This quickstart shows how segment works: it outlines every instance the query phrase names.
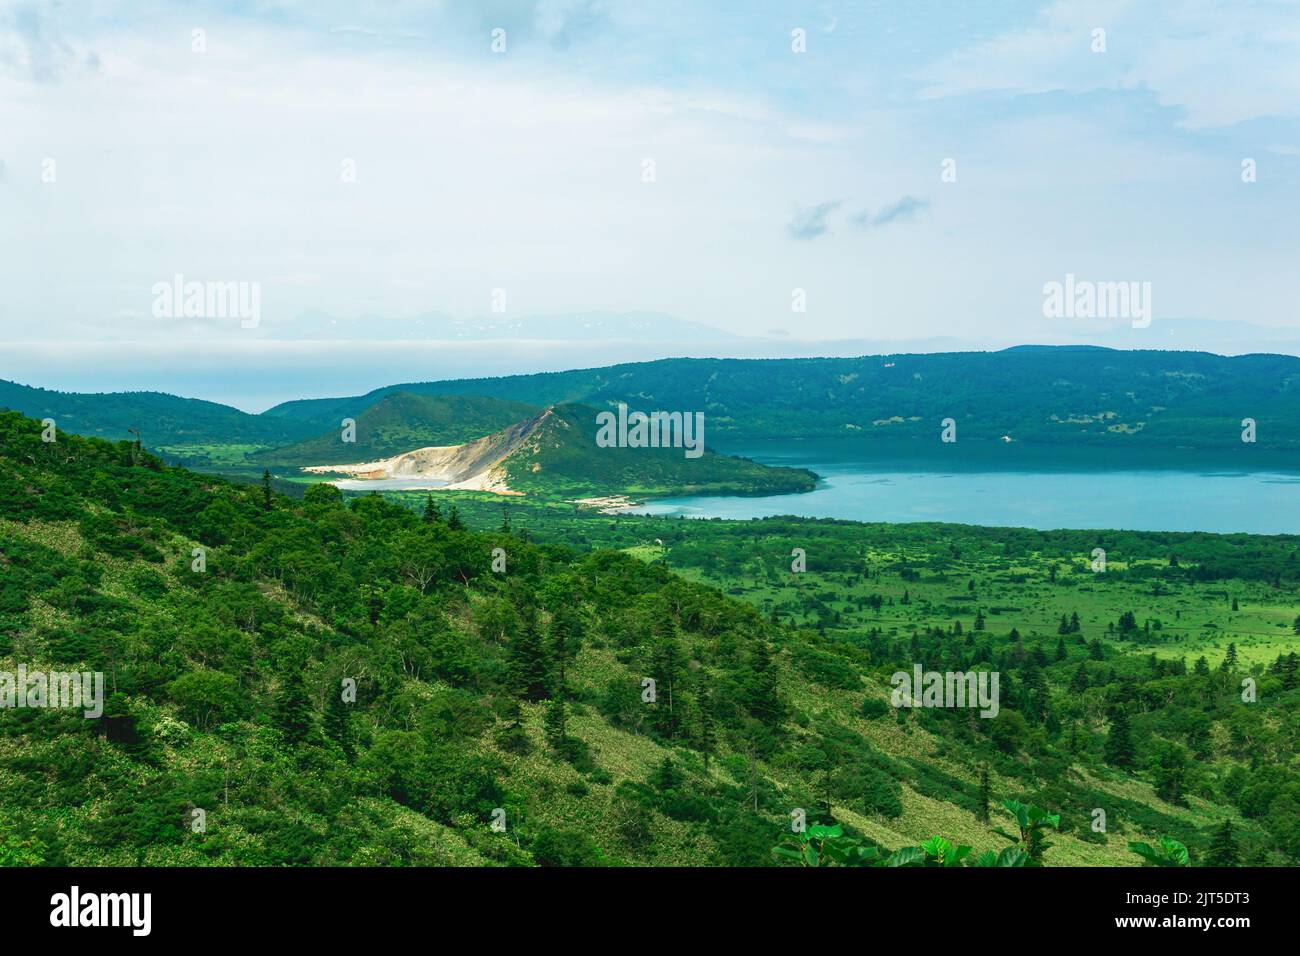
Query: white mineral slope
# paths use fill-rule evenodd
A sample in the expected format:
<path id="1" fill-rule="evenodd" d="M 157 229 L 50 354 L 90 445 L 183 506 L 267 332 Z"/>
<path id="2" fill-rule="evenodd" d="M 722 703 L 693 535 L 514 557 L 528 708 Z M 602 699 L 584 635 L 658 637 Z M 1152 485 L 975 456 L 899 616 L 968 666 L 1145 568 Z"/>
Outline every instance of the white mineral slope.
<path id="1" fill-rule="evenodd" d="M 374 462 L 303 467 L 304 472 L 323 474 L 345 474 L 360 479 L 391 479 L 395 478 L 428 479 L 446 482 L 445 487 L 452 490 L 475 490 L 506 494 L 517 494 L 508 487 L 502 461 L 521 448 L 551 414 L 549 408 L 534 417 L 487 436 L 459 445 L 425 447 Z"/>

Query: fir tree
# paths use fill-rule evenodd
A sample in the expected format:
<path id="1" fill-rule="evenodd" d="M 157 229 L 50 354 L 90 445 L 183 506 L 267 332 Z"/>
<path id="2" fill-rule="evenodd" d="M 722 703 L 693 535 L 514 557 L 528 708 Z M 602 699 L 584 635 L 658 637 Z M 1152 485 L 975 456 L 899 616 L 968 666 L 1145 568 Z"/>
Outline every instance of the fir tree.
<path id="1" fill-rule="evenodd" d="M 1240 865 L 1240 851 L 1236 841 L 1231 820 L 1225 818 L 1220 827 L 1216 829 L 1207 856 L 1206 865 L 1228 867 Z"/>
<path id="2" fill-rule="evenodd" d="M 562 695 L 551 700 L 547 707 L 544 719 L 544 731 L 548 744 L 558 752 L 564 753 L 568 741 L 567 726 L 567 711 L 565 701 Z"/>
<path id="3" fill-rule="evenodd" d="M 1127 711 L 1118 705 L 1112 712 L 1111 723 L 1103 751 L 1106 763 L 1116 766 L 1131 766 L 1134 761 L 1134 748 L 1131 736 L 1131 730 Z"/>
<path id="4" fill-rule="evenodd" d="M 566 603 L 559 608 L 552 617 L 550 624 L 550 654 L 557 671 L 557 688 L 559 693 L 564 693 L 567 686 L 566 682 L 567 666 L 575 657 L 580 647 L 582 634 L 582 623 L 576 611 L 571 605 Z"/>
<path id="5" fill-rule="evenodd" d="M 1293 690 L 1300 685 L 1300 657 L 1296 652 L 1292 652 L 1282 661 L 1280 670 L 1282 679 L 1282 686 L 1284 690 Z"/>
<path id="6" fill-rule="evenodd" d="M 463 530 L 465 526 L 460 516 L 457 506 L 453 504 L 450 508 L 447 523 L 449 529 L 454 531 L 459 530 Z"/>
<path id="7" fill-rule="evenodd" d="M 716 720 L 711 690 L 707 673 L 701 669 L 699 676 L 699 685 L 697 693 L 698 727 L 696 746 L 703 758 L 704 768 L 707 774 L 711 755 L 716 751 Z"/>
<path id="8" fill-rule="evenodd" d="M 329 694 L 323 718 L 323 732 L 332 740 L 338 743 L 347 758 L 351 760 L 354 755 L 353 743 L 347 703 L 343 699 L 341 691 L 337 689 Z"/>
<path id="9" fill-rule="evenodd" d="M 1078 667 L 1071 682 L 1071 689 L 1076 693 L 1080 693 L 1087 688 L 1089 683 L 1086 665 L 1081 662 Z"/>
<path id="10" fill-rule="evenodd" d="M 273 503 L 271 484 L 271 477 L 269 473 L 269 469 L 264 469 L 264 473 L 262 481 L 263 499 L 263 509 L 268 512 L 272 510 L 272 501 Z"/>
<path id="11" fill-rule="evenodd" d="M 295 668 L 285 676 L 275 703 L 275 723 L 283 733 L 287 742 L 295 745 L 304 741 L 311 730 L 313 711 L 300 670 Z"/>
<path id="12" fill-rule="evenodd" d="M 676 737 L 682 724 L 682 715 L 676 699 L 678 686 L 685 672 L 686 660 L 675 634 L 670 633 L 655 644 L 651 651 L 650 672 L 656 683 L 656 707 L 651 717 L 656 731 L 670 738 Z"/>
<path id="13" fill-rule="evenodd" d="M 423 522 L 427 524 L 437 523 L 441 522 L 442 518 L 441 510 L 431 493 L 426 493 L 426 498 L 423 509 L 422 518 Z"/>
<path id="14" fill-rule="evenodd" d="M 518 633 L 511 642 L 508 653 L 508 671 L 512 689 L 519 698 L 531 701 L 542 700 L 549 695 L 549 670 L 544 647 L 537 628 L 535 608 L 527 608 L 523 615 L 523 620 Z"/>

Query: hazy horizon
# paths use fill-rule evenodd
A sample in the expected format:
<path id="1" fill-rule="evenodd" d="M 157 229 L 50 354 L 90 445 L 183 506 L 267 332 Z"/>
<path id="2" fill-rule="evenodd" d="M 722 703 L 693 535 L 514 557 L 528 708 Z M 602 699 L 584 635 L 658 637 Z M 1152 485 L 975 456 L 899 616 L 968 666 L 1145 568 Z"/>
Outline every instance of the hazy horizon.
<path id="1" fill-rule="evenodd" d="M 1135 349 L 1112 344 L 1027 342 L 984 345 L 937 340 L 901 340 L 891 343 L 781 341 L 738 338 L 724 343 L 702 340 L 692 349 L 670 349 L 660 343 L 546 341 L 474 342 L 406 341 L 379 343 L 376 354 L 358 354 L 359 343 L 315 343 L 321 350 L 307 354 L 294 352 L 295 365 L 282 364 L 281 357 L 264 349 L 255 354 L 209 353 L 207 366 L 168 372 L 148 354 L 137 354 L 135 345 L 96 346 L 86 357 L 94 366 L 73 367 L 61 377 L 43 380 L 0 374 L 0 379 L 39 388 L 80 393 L 153 391 L 216 402 L 256 415 L 287 400 L 356 396 L 397 384 L 567 371 L 676 358 L 728 358 L 749 359 L 838 358 L 955 352 L 993 352 L 1020 346 L 1083 346 L 1131 351 L 1202 351 L 1217 355 L 1284 354 L 1300 356 L 1300 344 L 1292 343 L 1290 350 L 1260 348 L 1229 351 L 1178 346 Z M 131 358 L 140 364 L 135 367 L 122 364 Z"/>
<path id="2" fill-rule="evenodd" d="M 1178 323 L 1177 348 L 1298 350 L 1296 243 L 1300 220 L 1300 36 L 1290 4 L 986 2 L 971 5 L 759 2 L 739 10 L 573 0 L 403 4 L 360 12 L 342 3 L 169 4 L 110 0 L 85 8 L 0 1 L 0 256 L 10 272 L 0 308 L 0 377 L 80 390 L 156 388 L 254 407 L 306 392 L 346 393 L 395 381 L 552 369 L 563 355 L 592 365 L 692 352 L 707 326 L 744 354 L 806 354 L 819 343 L 1067 343 L 1166 348 Z M 465 336 L 428 340 L 422 316 L 458 324 L 586 314 L 671 316 L 682 334 L 620 336 L 604 328 L 467 346 Z M 1046 287 L 1076 280 L 1144 291 L 1141 314 L 1048 316 Z M 257 316 L 170 301 L 171 284 L 237 287 Z"/>

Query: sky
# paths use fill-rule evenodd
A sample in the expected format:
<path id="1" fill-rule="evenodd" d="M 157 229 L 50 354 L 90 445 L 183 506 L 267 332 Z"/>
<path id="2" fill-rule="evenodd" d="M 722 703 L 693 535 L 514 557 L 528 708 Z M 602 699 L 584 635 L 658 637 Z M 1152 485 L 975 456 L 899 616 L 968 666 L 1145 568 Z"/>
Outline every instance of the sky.
<path id="1" fill-rule="evenodd" d="M 177 5 L 153 0 L 0 3 L 0 378 L 71 390 L 159 388 L 253 408 L 295 396 L 349 393 L 399 381 L 556 368 L 676 354 L 811 354 L 949 344 L 996 347 L 1023 342 L 1110 342 L 1130 347 L 1197 347 L 1224 351 L 1224 327 L 1247 343 L 1300 337 L 1300 2 L 1124 2 L 604 2 L 597 0 L 348 3 L 271 0 Z M 431 341 L 417 316 L 494 321 L 594 313 L 659 313 L 742 338 L 720 345 L 668 325 L 660 342 L 615 340 L 575 318 L 572 341 Z M 1068 279 L 1148 289 L 1149 326 L 1120 315 L 1045 315 L 1045 285 Z M 176 278 L 257 289 L 256 321 L 232 308 L 193 315 L 159 300 Z"/>

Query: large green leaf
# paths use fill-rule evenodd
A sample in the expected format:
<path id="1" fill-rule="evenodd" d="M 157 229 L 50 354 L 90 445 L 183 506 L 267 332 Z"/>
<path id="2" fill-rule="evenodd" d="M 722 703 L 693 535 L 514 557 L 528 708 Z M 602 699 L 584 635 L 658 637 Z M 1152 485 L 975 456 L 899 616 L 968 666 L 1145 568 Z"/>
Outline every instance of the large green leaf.
<path id="1" fill-rule="evenodd" d="M 1189 855 L 1186 846 L 1180 842 L 1168 837 L 1161 839 L 1161 844 L 1166 857 L 1176 866 L 1189 866 Z"/>
<path id="2" fill-rule="evenodd" d="M 842 827 L 838 824 L 833 825 L 815 825 L 807 830 L 809 838 L 821 840 L 839 838 L 843 836 L 843 832 Z"/>
<path id="3" fill-rule="evenodd" d="M 914 866 L 922 864 L 927 856 L 920 847 L 903 847 L 893 852 L 884 864 L 891 867 Z"/>

